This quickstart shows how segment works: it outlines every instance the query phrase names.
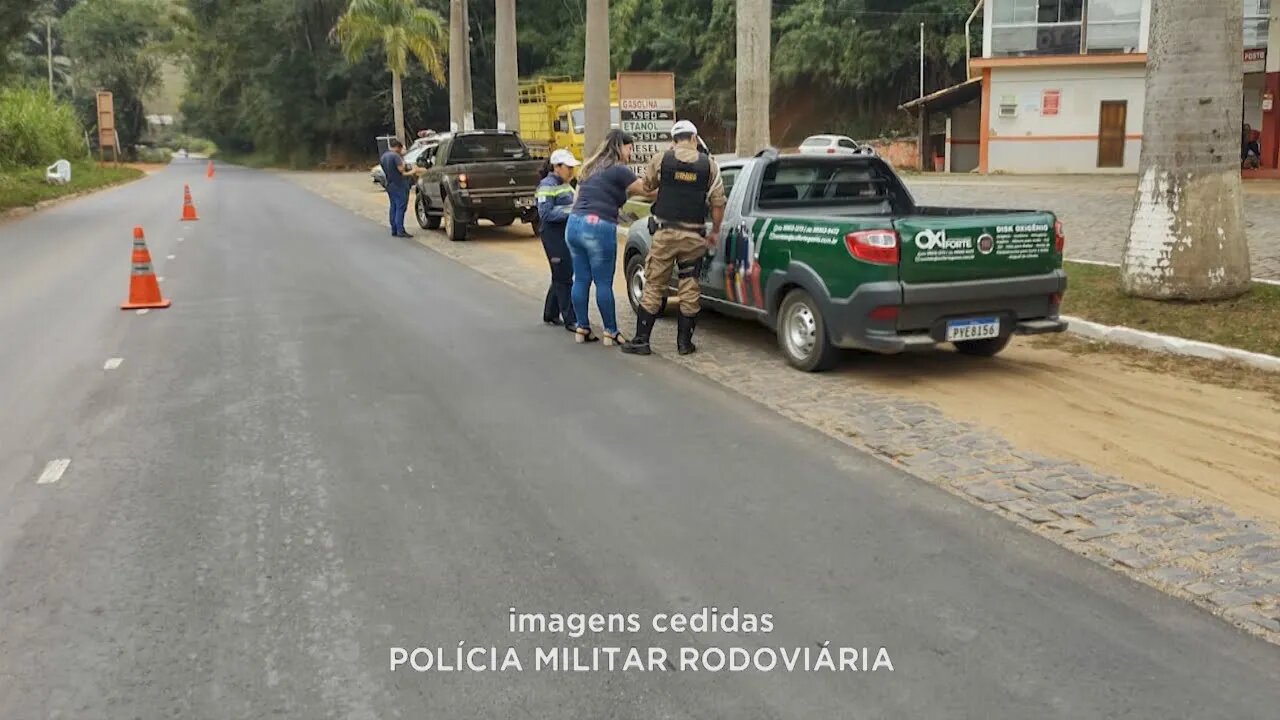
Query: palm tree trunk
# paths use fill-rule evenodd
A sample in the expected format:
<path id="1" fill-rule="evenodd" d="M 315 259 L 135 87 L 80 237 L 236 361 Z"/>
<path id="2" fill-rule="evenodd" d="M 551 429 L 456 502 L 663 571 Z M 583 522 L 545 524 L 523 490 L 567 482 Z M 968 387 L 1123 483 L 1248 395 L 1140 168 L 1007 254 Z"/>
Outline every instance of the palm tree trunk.
<path id="1" fill-rule="evenodd" d="M 1182 0 L 1155 0 L 1152 8 L 1139 183 L 1122 265 L 1123 287 L 1130 295 L 1158 299 L 1202 300 L 1238 296 L 1249 289 L 1250 265 L 1243 216 L 1239 140 L 1242 128 L 1242 0 L 1215 2 L 1186 2 Z"/>
<path id="2" fill-rule="evenodd" d="M 737 48 L 736 87 L 737 91 L 736 152 L 741 157 L 749 157 L 770 144 L 770 100 L 771 0 L 738 0 L 736 8 Z"/>
<path id="3" fill-rule="evenodd" d="M 465 58 L 467 50 L 463 0 L 450 0 L 449 80 L 448 85 L 450 116 L 450 122 L 459 129 L 463 128 L 466 99 L 465 81 L 466 73 L 466 65 Z"/>
<path id="4" fill-rule="evenodd" d="M 402 80 L 401 76 L 398 72 L 392 71 L 393 93 L 393 111 L 395 131 L 396 137 L 403 143 L 407 143 L 406 131 L 404 119 L 402 88 Z"/>
<path id="5" fill-rule="evenodd" d="M 46 31 L 46 49 L 47 59 L 48 85 L 50 96 L 54 95 L 54 79 L 52 57 L 52 35 L 51 31 L 52 17 L 45 17 Z"/>
<path id="6" fill-rule="evenodd" d="M 462 25 L 463 29 L 462 38 L 463 48 L 462 57 L 464 70 L 463 77 L 464 98 L 463 103 L 463 120 L 462 127 L 465 131 L 474 129 L 474 105 L 472 87 L 471 56 L 469 10 L 469 0 L 462 0 Z"/>
<path id="7" fill-rule="evenodd" d="M 609 0 L 586 0 L 586 11 L 585 64 L 584 71 L 584 113 L 585 117 L 584 154 L 590 155 L 604 139 L 610 127 L 610 69 Z"/>
<path id="8" fill-rule="evenodd" d="M 509 130 L 519 132 L 518 81 L 517 41 L 515 10 L 515 0 L 496 0 L 495 33 L 495 83 L 497 120 Z"/>

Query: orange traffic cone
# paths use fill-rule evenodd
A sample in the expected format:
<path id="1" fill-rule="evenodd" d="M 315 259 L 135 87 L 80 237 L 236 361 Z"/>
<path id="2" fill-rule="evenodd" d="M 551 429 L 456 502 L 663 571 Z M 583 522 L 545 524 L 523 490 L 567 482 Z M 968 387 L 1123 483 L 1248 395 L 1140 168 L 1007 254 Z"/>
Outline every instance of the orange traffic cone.
<path id="1" fill-rule="evenodd" d="M 212 179 L 214 176 L 214 166 L 211 160 L 209 160 L 207 165 L 206 176 L 208 179 Z"/>
<path id="2" fill-rule="evenodd" d="M 151 259 L 146 245 L 142 227 L 135 227 L 133 231 L 133 245 L 129 294 L 128 298 L 120 307 L 125 310 L 151 308 L 166 308 L 171 305 L 171 301 L 162 297 L 158 282 L 151 265 Z"/>
<path id="3" fill-rule="evenodd" d="M 196 210 L 193 204 L 189 186 L 184 184 L 184 202 L 182 212 L 181 221 L 195 221 L 199 219 L 196 214 Z"/>

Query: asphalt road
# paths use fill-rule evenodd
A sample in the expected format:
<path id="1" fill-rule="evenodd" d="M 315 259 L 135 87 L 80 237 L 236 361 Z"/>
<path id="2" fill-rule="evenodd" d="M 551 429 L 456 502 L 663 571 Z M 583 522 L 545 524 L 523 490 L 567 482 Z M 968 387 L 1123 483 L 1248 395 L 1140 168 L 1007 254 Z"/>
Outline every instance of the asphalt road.
<path id="1" fill-rule="evenodd" d="M 657 358 L 630 358 L 542 326 L 532 301 L 269 174 L 222 166 L 211 182 L 194 159 L 133 184 L 0 226 L 0 383 L 0 718 L 1060 718 L 1275 718 L 1280 704 L 1280 652 L 1179 601 L 1125 579 L 926 485 L 808 431 Z M 893 672 L 534 672 L 536 646 L 809 648 L 813 658 L 822 644 L 887 649 Z M 391 647 L 445 647 L 449 665 L 459 644 L 518 648 L 524 672 L 390 671 Z M 508 609 L 542 613 L 636 612 L 646 628 L 581 638 L 510 632 Z M 773 633 L 726 635 L 658 633 L 646 627 L 652 614 L 713 606 L 773 615 Z M 139 315 L 117 309 L 126 288 L 131 227 L 141 223 L 172 308 Z M 190 182 L 201 221 L 178 223 L 182 182 Z M 47 462 L 72 460 L 57 482 L 37 484 Z"/>

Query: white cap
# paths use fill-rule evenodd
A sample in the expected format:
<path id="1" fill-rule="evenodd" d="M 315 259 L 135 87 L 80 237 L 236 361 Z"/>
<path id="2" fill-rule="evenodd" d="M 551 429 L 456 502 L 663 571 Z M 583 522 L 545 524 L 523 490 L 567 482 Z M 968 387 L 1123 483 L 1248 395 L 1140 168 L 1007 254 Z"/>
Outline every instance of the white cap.
<path id="1" fill-rule="evenodd" d="M 570 151 L 563 149 L 558 149 L 553 152 L 549 160 L 552 165 L 565 165 L 571 167 L 579 166 L 579 162 Z"/>
<path id="2" fill-rule="evenodd" d="M 673 137 L 685 134 L 692 134 L 696 135 L 698 131 L 695 125 L 691 122 L 687 120 L 679 120 L 674 123 L 671 133 Z"/>

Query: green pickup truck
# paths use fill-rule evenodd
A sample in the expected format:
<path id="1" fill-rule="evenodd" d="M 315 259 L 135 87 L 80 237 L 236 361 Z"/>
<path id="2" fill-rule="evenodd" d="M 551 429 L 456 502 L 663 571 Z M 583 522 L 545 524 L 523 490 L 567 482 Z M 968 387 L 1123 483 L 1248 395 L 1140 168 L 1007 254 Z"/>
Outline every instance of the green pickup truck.
<path id="1" fill-rule="evenodd" d="M 1063 227 L 1050 212 L 918 206 L 900 178 L 881 158 L 862 156 L 781 155 L 769 149 L 755 157 L 721 164 L 728 200 L 719 244 L 703 263 L 701 281 L 704 306 L 724 313 L 759 320 L 776 331 L 781 349 L 792 365 L 807 372 L 831 368 L 842 349 L 859 349 L 888 354 L 932 348 L 947 342 L 964 354 L 991 356 L 1003 350 L 1013 334 L 1043 334 L 1066 330 L 1058 310 L 1068 282 L 1063 268 Z M 629 301 L 636 309 L 644 285 L 643 267 L 650 240 L 647 222 L 633 223 L 623 253 Z"/>

